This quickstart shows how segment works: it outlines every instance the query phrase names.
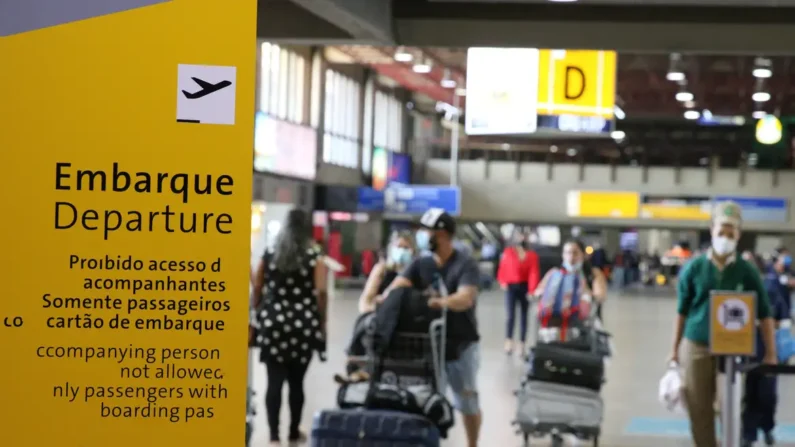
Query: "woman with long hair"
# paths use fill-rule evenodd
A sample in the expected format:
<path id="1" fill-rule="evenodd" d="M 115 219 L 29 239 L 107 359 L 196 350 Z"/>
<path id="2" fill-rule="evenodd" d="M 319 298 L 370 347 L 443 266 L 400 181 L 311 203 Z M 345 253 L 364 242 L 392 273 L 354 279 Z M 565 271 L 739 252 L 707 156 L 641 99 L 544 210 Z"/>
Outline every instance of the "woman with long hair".
<path id="1" fill-rule="evenodd" d="M 369 276 L 359 301 L 359 312 L 363 313 L 374 311 L 379 298 L 392 282 L 401 272 L 414 259 L 415 253 L 414 237 L 411 232 L 402 232 L 396 234 L 389 243 L 385 256 L 379 257 L 379 261 L 374 267 Z"/>
<path id="2" fill-rule="evenodd" d="M 561 266 L 548 271 L 534 292 L 536 296 L 550 299 L 554 301 L 556 296 L 564 297 L 564 301 L 572 301 L 590 300 L 591 304 L 597 306 L 597 317 L 601 318 L 601 307 L 607 297 L 607 284 L 606 279 L 600 270 L 590 265 L 586 259 L 585 246 L 579 239 L 573 239 L 566 242 L 563 246 Z M 576 292 L 578 297 L 572 296 Z"/>
<path id="3" fill-rule="evenodd" d="M 256 273 L 253 303 L 256 310 L 257 331 L 254 342 L 260 349 L 260 359 L 266 366 L 268 383 L 265 400 L 271 445 L 280 445 L 279 422 L 283 387 L 286 382 L 289 387 L 289 405 L 291 418 L 288 435 L 291 445 L 305 441 L 307 436 L 299 430 L 304 402 L 304 378 L 314 352 L 325 353 L 327 301 L 327 269 L 320 249 L 312 240 L 311 225 L 307 212 L 294 208 L 288 214 L 273 247 L 266 249 Z"/>

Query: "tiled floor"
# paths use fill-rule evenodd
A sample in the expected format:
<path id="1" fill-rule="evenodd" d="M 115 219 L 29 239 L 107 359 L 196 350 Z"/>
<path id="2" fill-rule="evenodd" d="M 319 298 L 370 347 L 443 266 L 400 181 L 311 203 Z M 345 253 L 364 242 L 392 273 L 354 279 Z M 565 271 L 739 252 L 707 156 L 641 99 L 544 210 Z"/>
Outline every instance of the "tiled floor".
<path id="1" fill-rule="evenodd" d="M 616 353 L 608 369 L 608 383 L 603 390 L 607 411 L 600 445 L 604 447 L 668 447 L 693 445 L 683 435 L 683 423 L 665 411 L 657 402 L 657 383 L 664 370 L 664 364 L 670 341 L 671 324 L 675 309 L 673 298 L 664 293 L 654 293 L 654 297 L 638 295 L 611 298 L 605 309 L 606 328 L 614 334 Z M 479 380 L 484 419 L 481 441 L 483 447 L 511 447 L 522 445 L 510 425 L 515 409 L 514 391 L 523 371 L 523 364 L 517 356 L 509 357 L 503 353 L 504 319 L 503 297 L 499 292 L 486 292 L 479 299 L 479 321 L 482 338 L 482 367 Z M 304 419 L 305 426 L 310 425 L 312 414 L 317 410 L 334 406 L 336 387 L 332 380 L 333 374 L 343 371 L 344 358 L 342 353 L 355 317 L 357 292 L 341 292 L 332 304 L 330 326 L 331 343 L 328 363 L 313 363 L 307 378 L 307 401 Z M 782 440 L 795 441 L 795 400 L 795 379 L 781 378 L 779 418 L 782 429 Z M 263 366 L 257 365 L 255 386 L 260 404 L 253 447 L 267 447 L 268 431 L 261 403 L 266 380 Z M 444 445 L 451 447 L 465 446 L 463 431 L 459 424 Z M 547 445 L 544 439 L 534 441 L 532 445 Z M 285 409 L 283 420 L 286 425 L 288 416 Z M 631 435 L 627 433 L 640 433 L 646 436 Z M 790 431 L 794 436 L 787 437 Z"/>

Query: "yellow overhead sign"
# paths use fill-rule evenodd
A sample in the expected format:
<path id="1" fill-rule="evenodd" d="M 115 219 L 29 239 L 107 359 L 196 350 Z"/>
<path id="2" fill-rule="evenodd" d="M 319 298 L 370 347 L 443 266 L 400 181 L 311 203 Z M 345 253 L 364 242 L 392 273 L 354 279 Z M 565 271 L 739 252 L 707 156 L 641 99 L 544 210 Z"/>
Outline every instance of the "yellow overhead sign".
<path id="1" fill-rule="evenodd" d="M 539 70 L 538 113 L 542 115 L 559 115 L 563 114 L 610 119 L 614 118 L 617 63 L 617 55 L 615 51 L 573 50 L 552 50 L 546 49 L 539 52 Z"/>
<path id="2" fill-rule="evenodd" d="M 638 218 L 640 194 L 634 192 L 616 192 L 594 191 L 570 191 L 567 198 L 568 216 L 573 217 L 608 218 Z"/>
<path id="3" fill-rule="evenodd" d="M 711 293 L 710 310 L 710 352 L 715 355 L 754 356 L 756 349 L 756 294 L 730 291 L 715 291 Z"/>
<path id="4" fill-rule="evenodd" d="M 701 205 L 683 204 L 679 205 L 665 204 L 642 204 L 640 207 L 640 217 L 648 219 L 692 220 L 705 221 L 711 218 L 710 210 L 706 209 Z"/>
<path id="5" fill-rule="evenodd" d="M 257 0 L 220 3 L 214 0 L 0 1 L 0 38 L 0 118 L 0 155 L 3 216 L 0 230 L 4 295 L 0 306 L 0 342 L 5 367 L 0 370 L 3 446 L 116 447 L 212 447 L 243 444 L 246 386 L 254 92 Z"/>

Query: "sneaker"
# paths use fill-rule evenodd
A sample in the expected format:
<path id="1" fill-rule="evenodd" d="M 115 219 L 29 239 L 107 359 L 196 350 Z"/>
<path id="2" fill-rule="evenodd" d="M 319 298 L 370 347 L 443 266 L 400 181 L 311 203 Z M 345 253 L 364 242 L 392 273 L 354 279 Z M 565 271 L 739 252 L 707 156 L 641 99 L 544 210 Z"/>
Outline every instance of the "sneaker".
<path id="1" fill-rule="evenodd" d="M 509 355 L 512 353 L 513 349 L 513 344 L 512 340 L 506 340 L 504 346 L 504 350 L 507 355 Z"/>
<path id="2" fill-rule="evenodd" d="M 764 433 L 764 439 L 765 445 L 770 446 L 775 445 L 775 439 L 772 431 L 769 431 Z"/>

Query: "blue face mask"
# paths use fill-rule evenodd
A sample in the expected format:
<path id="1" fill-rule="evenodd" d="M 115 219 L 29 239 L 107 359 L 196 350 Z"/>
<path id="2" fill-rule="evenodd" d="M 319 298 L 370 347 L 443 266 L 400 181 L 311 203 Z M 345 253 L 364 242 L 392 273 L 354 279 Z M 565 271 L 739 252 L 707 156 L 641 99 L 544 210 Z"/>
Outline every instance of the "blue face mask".
<path id="1" fill-rule="evenodd" d="M 390 253 L 390 259 L 394 264 L 403 266 L 407 265 L 411 262 L 412 258 L 412 252 L 408 249 L 394 246 L 390 248 L 389 255 Z"/>
<path id="2" fill-rule="evenodd" d="M 792 263 L 792 256 L 790 255 L 784 255 L 783 258 L 783 263 L 786 267 L 790 267 Z"/>
<path id="3" fill-rule="evenodd" d="M 575 272 L 580 270 L 582 266 L 581 262 L 576 263 L 572 263 L 564 260 L 561 265 L 569 272 Z"/>
<path id="4" fill-rule="evenodd" d="M 425 231 L 417 231 L 415 238 L 417 244 L 417 248 L 421 251 L 431 250 L 431 236 L 429 232 Z"/>

